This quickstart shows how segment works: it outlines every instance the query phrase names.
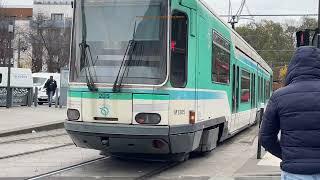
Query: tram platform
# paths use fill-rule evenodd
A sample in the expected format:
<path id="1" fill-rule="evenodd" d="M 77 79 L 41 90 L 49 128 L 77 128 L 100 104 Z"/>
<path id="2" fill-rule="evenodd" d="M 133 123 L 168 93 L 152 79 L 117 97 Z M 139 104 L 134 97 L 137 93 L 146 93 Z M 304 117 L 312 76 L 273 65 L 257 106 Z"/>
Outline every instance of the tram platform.
<path id="1" fill-rule="evenodd" d="M 50 108 L 46 106 L 39 106 L 37 107 L 14 107 L 7 109 L 4 107 L 0 109 L 0 137 L 8 136 L 13 135 L 30 133 L 33 131 L 46 131 L 63 127 L 63 123 L 66 118 L 66 108 L 53 108 L 55 107 Z"/>
<path id="2" fill-rule="evenodd" d="M 235 174 L 234 179 L 237 180 L 280 180 L 281 176 L 280 164 L 281 160 L 271 154 L 267 152 L 263 152 L 262 157 L 261 159 L 257 159 L 256 155 L 250 158 Z"/>

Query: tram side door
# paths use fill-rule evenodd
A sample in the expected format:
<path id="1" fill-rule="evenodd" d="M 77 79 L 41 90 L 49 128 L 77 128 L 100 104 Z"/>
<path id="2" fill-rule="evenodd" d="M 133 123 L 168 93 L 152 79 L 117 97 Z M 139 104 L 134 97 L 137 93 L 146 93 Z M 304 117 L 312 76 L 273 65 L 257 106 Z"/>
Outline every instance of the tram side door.
<path id="1" fill-rule="evenodd" d="M 256 118 L 256 78 L 255 73 L 252 73 L 251 76 L 251 107 L 252 107 L 250 123 L 254 122 Z"/>
<path id="2" fill-rule="evenodd" d="M 197 40 L 195 32 L 196 22 L 196 11 L 184 5 L 179 3 L 181 1 L 172 1 L 171 8 L 173 9 L 171 13 L 171 35 L 170 48 L 171 52 L 170 69 L 170 76 L 171 86 L 178 91 L 182 91 L 184 95 L 181 95 L 181 97 L 173 97 L 172 99 L 178 98 L 178 100 L 170 100 L 170 106 L 172 115 L 170 117 L 171 124 L 186 123 L 190 123 L 190 114 L 196 114 L 196 67 L 197 51 L 196 46 Z"/>
<path id="3" fill-rule="evenodd" d="M 232 70 L 233 75 L 232 82 L 232 108 L 231 123 L 229 127 L 231 132 L 235 130 L 236 129 L 236 125 L 238 117 L 237 118 L 237 113 L 239 109 L 239 78 L 240 72 L 239 67 L 234 64 Z"/>

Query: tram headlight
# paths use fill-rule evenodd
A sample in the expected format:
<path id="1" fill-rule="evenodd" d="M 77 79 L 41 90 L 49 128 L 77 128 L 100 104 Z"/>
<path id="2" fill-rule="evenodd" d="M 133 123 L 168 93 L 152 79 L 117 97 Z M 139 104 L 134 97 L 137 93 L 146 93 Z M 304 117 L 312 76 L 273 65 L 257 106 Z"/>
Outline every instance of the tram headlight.
<path id="1" fill-rule="evenodd" d="M 74 121 L 79 120 L 80 116 L 80 114 L 79 110 L 75 109 L 68 109 L 67 112 L 67 116 L 69 121 Z"/>
<path id="2" fill-rule="evenodd" d="M 161 120 L 161 116 L 159 114 L 155 113 L 140 113 L 135 116 L 135 118 L 136 122 L 140 124 L 159 124 Z"/>

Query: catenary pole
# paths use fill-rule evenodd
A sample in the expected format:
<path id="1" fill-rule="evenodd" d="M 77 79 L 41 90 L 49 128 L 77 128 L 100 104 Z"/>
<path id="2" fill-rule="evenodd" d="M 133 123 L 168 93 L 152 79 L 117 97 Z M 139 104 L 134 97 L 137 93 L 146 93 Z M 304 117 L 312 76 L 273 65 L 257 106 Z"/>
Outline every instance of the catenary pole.
<path id="1" fill-rule="evenodd" d="M 317 40 L 318 40 L 317 43 L 317 47 L 320 48 L 320 0 L 319 0 L 318 15 L 318 29 L 317 33 L 318 31 Z"/>

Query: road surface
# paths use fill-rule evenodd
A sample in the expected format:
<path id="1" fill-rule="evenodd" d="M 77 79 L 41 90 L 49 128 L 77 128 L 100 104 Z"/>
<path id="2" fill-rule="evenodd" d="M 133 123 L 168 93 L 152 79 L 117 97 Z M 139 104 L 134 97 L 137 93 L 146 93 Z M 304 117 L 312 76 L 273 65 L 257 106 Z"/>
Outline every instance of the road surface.
<path id="1" fill-rule="evenodd" d="M 154 162 L 138 160 L 127 160 L 111 157 L 103 158 L 98 151 L 78 148 L 73 145 L 71 140 L 63 129 L 17 136 L 11 137 L 0 138 L 0 177 L 22 179 L 33 177 L 36 179 L 45 179 L 46 176 L 50 179 L 137 179 L 149 178 L 162 180 L 163 179 L 233 179 L 235 172 L 243 166 L 249 158 L 251 158 L 256 152 L 256 145 L 257 127 L 252 127 L 229 140 L 221 144 L 211 153 L 205 156 L 197 156 L 191 157 L 189 161 L 179 164 L 170 164 L 167 162 Z M 53 173 L 46 175 L 49 172 Z"/>

